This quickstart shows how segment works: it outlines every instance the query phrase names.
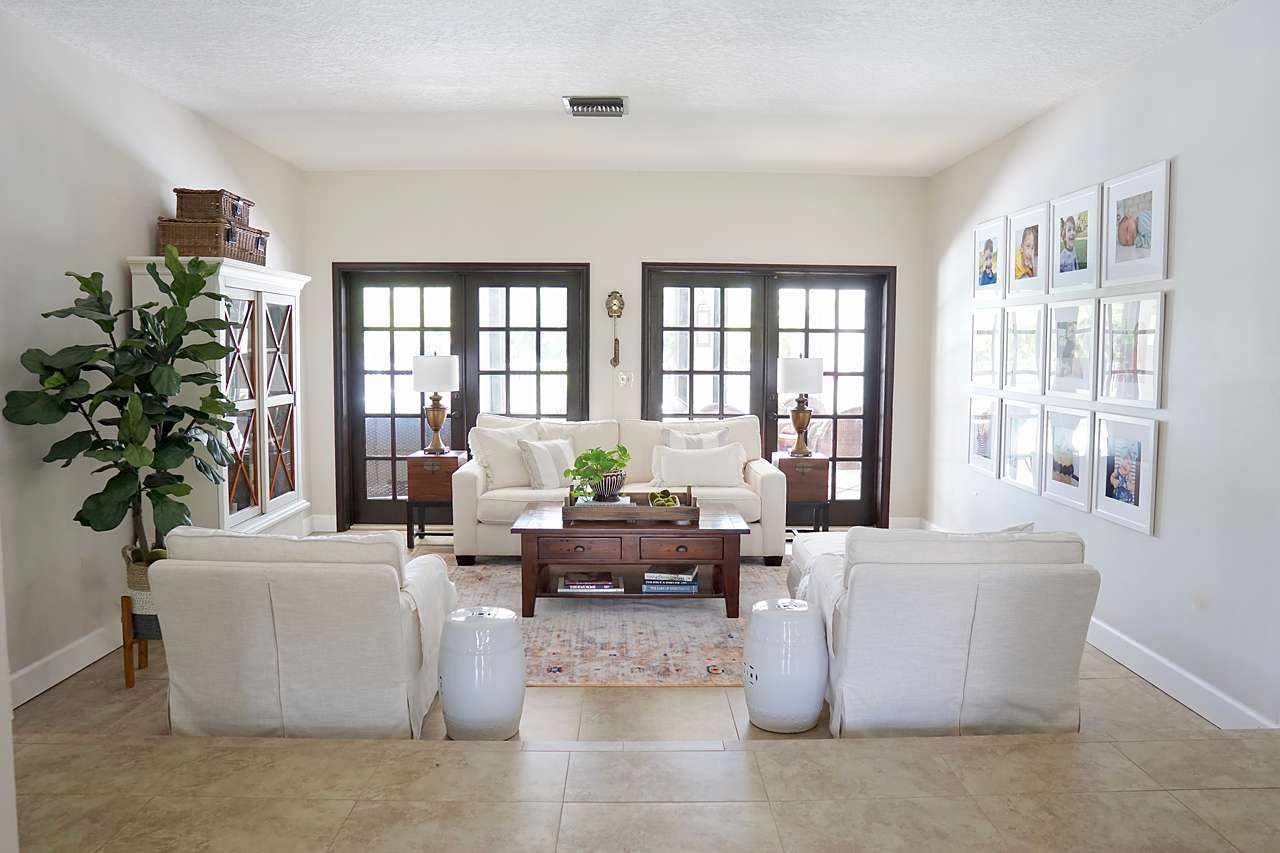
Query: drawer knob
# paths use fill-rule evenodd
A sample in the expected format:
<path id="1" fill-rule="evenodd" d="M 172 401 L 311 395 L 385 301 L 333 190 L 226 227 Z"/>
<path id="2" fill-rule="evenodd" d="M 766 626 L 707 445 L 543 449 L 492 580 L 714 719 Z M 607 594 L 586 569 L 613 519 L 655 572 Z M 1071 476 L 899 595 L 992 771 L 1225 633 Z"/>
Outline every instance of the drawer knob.
<path id="1" fill-rule="evenodd" d="M 801 464 L 796 466 L 796 470 L 797 474 L 803 476 L 808 473 L 810 469 L 809 466 Z"/>
<path id="2" fill-rule="evenodd" d="M 575 545 L 572 549 L 576 552 L 585 552 L 585 546 L 581 545 Z"/>
<path id="3" fill-rule="evenodd" d="M 675 551 L 678 553 L 683 553 L 688 551 L 688 546 L 683 544 L 675 546 Z"/>
<path id="4" fill-rule="evenodd" d="M 425 470 L 427 473 L 434 474 L 439 472 L 440 468 L 439 463 L 431 463 L 425 466 Z"/>

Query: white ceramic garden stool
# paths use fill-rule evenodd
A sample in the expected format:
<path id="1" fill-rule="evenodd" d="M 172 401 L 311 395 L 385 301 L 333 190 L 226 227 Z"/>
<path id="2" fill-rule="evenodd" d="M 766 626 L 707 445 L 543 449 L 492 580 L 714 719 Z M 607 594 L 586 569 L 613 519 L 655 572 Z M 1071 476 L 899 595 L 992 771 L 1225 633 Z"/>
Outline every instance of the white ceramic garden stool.
<path id="1" fill-rule="evenodd" d="M 750 723 L 759 728 L 778 733 L 793 733 L 809 730 L 817 724 L 822 710 L 828 676 L 828 654 L 824 623 L 819 613 L 802 600 L 784 598 L 756 602 L 752 608 L 748 625 L 744 659 L 744 687 Z"/>
<path id="2" fill-rule="evenodd" d="M 472 607 L 454 610 L 447 617 L 442 634 L 439 669 L 441 701 L 447 736 L 455 740 L 507 740 L 517 733 L 522 713 L 525 685 L 524 651 L 518 616 L 511 610 L 497 607 Z"/>

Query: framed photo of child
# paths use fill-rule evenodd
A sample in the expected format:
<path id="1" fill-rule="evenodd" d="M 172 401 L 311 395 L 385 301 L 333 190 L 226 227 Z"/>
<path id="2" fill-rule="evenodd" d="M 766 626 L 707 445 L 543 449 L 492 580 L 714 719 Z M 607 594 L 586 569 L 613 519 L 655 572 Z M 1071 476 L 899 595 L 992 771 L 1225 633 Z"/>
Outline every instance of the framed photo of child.
<path id="1" fill-rule="evenodd" d="M 1162 379 L 1163 291 L 1110 297 L 1099 299 L 1099 331 L 1097 399 L 1101 402 L 1146 408 L 1159 408 Z"/>
<path id="2" fill-rule="evenodd" d="M 1165 160 L 1129 174 L 1107 181 L 1104 185 L 1105 256 L 1103 286 L 1165 279 L 1167 275 L 1169 168 L 1169 161 Z"/>
<path id="3" fill-rule="evenodd" d="M 1003 389 L 1031 395 L 1043 394 L 1044 380 L 1043 330 L 1045 306 L 1040 304 L 1007 307 L 1004 316 L 1004 335 L 1003 358 L 1004 368 Z"/>
<path id="4" fill-rule="evenodd" d="M 1006 295 L 1015 296 L 1046 293 L 1049 278 L 1046 260 L 1049 204 L 1043 203 L 1009 215 L 1008 242 L 1010 258 L 1006 283 Z"/>
<path id="5" fill-rule="evenodd" d="M 999 389 L 1002 372 L 1001 352 L 1002 334 L 1002 309 L 995 307 L 974 309 L 971 322 L 970 383 L 978 388 Z"/>
<path id="6" fill-rule="evenodd" d="M 970 395 L 968 438 L 968 465 L 991 477 L 996 477 L 998 473 L 1000 417 L 999 402 L 996 397 L 981 395 Z"/>
<path id="7" fill-rule="evenodd" d="M 1155 485 L 1157 469 L 1157 421 L 1099 412 L 1096 417 L 1095 454 L 1095 475 L 1093 513 L 1117 524 L 1151 535 L 1153 531 Z"/>
<path id="8" fill-rule="evenodd" d="M 1046 394 L 1080 400 L 1093 400 L 1096 376 L 1095 359 L 1097 344 L 1097 302 L 1092 299 L 1074 301 L 1052 302 L 1048 304 Z"/>
<path id="9" fill-rule="evenodd" d="M 1092 413 L 1088 411 L 1050 406 L 1045 406 L 1042 467 L 1044 471 L 1043 497 L 1088 513 L 1092 493 L 1093 437 Z"/>
<path id="10" fill-rule="evenodd" d="M 1004 266 L 1006 221 L 1004 216 L 981 223 L 977 226 L 974 233 L 974 271 L 973 294 L 975 298 L 1000 298 L 1004 284 Z"/>
<path id="11" fill-rule="evenodd" d="M 1003 407 L 1001 438 L 1001 456 L 1000 479 L 1019 488 L 1038 494 L 1041 490 L 1041 405 L 1005 399 Z"/>
<path id="12" fill-rule="evenodd" d="M 1053 241 L 1053 249 L 1049 254 L 1050 278 L 1050 292 L 1055 293 L 1079 289 L 1096 288 L 1099 283 L 1099 252 L 1102 240 L 1098 238 L 1101 227 L 1098 215 L 1100 192 L 1097 184 L 1051 201 L 1050 236 Z"/>

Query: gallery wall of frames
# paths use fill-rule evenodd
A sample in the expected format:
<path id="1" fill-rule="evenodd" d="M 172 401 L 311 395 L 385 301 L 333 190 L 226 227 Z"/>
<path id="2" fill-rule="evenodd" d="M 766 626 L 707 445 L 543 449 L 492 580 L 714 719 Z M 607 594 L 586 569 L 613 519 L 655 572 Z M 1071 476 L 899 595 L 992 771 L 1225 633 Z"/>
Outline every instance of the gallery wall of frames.
<path id="1" fill-rule="evenodd" d="M 1165 289 L 1169 235 L 1168 209 L 1170 165 L 1168 160 L 977 225 L 974 234 L 973 308 L 970 333 L 970 384 L 968 462 L 973 467 L 1013 486 L 1150 535 L 1153 531 L 1158 428 L 1154 413 L 1161 405 Z"/>

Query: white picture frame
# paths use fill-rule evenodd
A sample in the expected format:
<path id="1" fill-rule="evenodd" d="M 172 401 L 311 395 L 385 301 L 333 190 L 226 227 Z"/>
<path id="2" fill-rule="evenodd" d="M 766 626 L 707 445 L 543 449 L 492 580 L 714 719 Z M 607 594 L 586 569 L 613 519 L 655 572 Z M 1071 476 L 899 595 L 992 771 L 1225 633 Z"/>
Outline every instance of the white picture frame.
<path id="1" fill-rule="evenodd" d="M 1005 278 L 1005 256 L 1006 220 L 1003 216 L 983 222 L 976 226 L 974 233 L 973 254 L 971 258 L 973 279 L 972 290 L 974 299 L 997 300 L 1002 296 Z M 990 258 L 986 255 L 990 240 Z"/>
<path id="2" fill-rule="evenodd" d="M 1097 401 L 1119 405 L 1155 409 L 1160 407 L 1163 363 L 1164 291 L 1100 298 L 1097 322 L 1099 339 L 1098 350 Z"/>
<path id="3" fill-rule="evenodd" d="M 1042 395 L 1044 385 L 1044 330 L 1045 304 L 1031 304 L 1006 307 L 1004 314 L 1003 370 L 1002 389 L 1030 395 Z"/>
<path id="4" fill-rule="evenodd" d="M 1097 288 L 1100 282 L 1101 259 L 1100 250 L 1103 243 L 1103 223 L 1100 216 L 1101 187 L 1097 183 L 1051 201 L 1048 241 L 1053 248 L 1048 254 L 1050 294 Z"/>
<path id="5" fill-rule="evenodd" d="M 1089 402 L 1094 399 L 1098 373 L 1096 366 L 1098 333 L 1097 329 L 1098 301 L 1093 299 L 1056 302 L 1048 303 L 1045 332 L 1046 356 L 1045 395 Z"/>
<path id="6" fill-rule="evenodd" d="M 1114 523 L 1149 535 L 1153 535 L 1158 446 L 1158 422 L 1154 420 L 1100 412 L 1095 417 L 1093 513 Z"/>
<path id="7" fill-rule="evenodd" d="M 974 308 L 971 319 L 970 352 L 970 382 L 974 387 L 992 390 L 999 390 L 1003 370 L 1001 351 L 1003 340 L 1003 311 L 1000 307 Z"/>
<path id="8" fill-rule="evenodd" d="M 1103 214 L 1105 233 L 1105 256 L 1103 268 L 1103 286 L 1167 279 L 1167 261 L 1169 237 L 1169 186 L 1170 164 L 1167 159 L 1105 182 Z"/>
<path id="9" fill-rule="evenodd" d="M 984 474 L 993 478 L 997 477 L 999 467 L 1001 414 L 999 399 L 994 396 L 973 393 L 970 397 L 969 411 L 967 460 L 969 465 Z"/>
<path id="10" fill-rule="evenodd" d="M 1094 428 L 1092 411 L 1049 405 L 1044 408 L 1041 470 L 1042 474 L 1042 495 L 1046 498 L 1084 512 L 1090 510 L 1093 487 L 1092 481 Z"/>
<path id="11" fill-rule="evenodd" d="M 1005 293 L 1009 298 L 1047 293 L 1049 277 L 1046 260 L 1048 256 L 1046 238 L 1049 219 L 1049 206 L 1046 201 L 1009 215 L 1008 220 L 1006 284 Z"/>
<path id="12" fill-rule="evenodd" d="M 1038 495 L 1041 489 L 1041 474 L 1042 408 L 1041 404 L 1006 399 L 1003 404 L 1001 418 L 1000 455 L 1000 479 L 1008 484 Z"/>

